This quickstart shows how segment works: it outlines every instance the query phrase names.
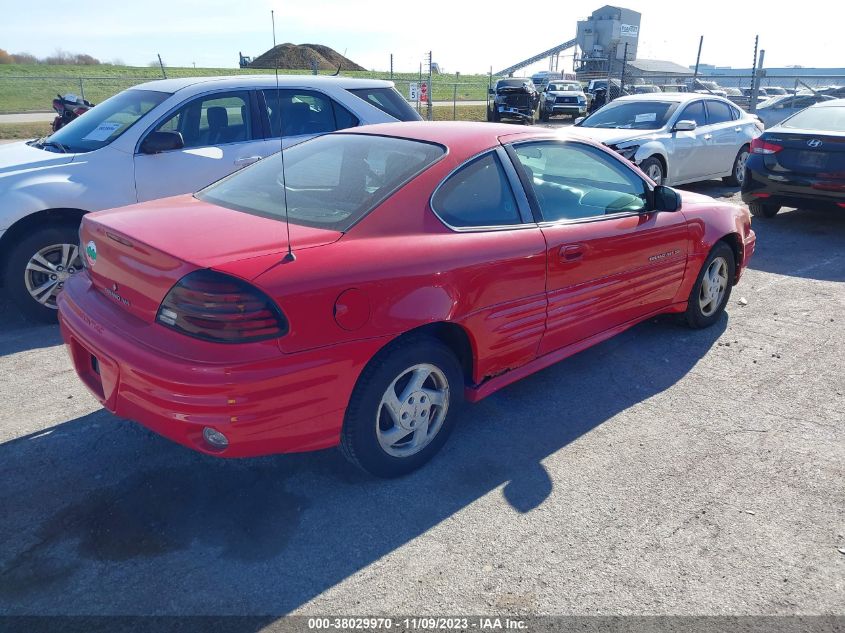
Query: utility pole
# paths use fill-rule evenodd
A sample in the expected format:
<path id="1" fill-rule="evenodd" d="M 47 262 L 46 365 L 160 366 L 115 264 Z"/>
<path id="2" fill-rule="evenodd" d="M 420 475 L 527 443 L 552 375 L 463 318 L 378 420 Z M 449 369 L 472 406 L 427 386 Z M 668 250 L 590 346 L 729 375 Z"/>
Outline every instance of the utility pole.
<path id="1" fill-rule="evenodd" d="M 702 50 L 703 40 L 703 34 L 700 38 L 699 44 L 694 73 L 692 87 L 693 91 L 694 91 L 697 83 L 697 79 L 699 70 L 700 58 Z"/>
<path id="2" fill-rule="evenodd" d="M 276 38 L 275 27 L 274 12 L 272 9 L 271 11 L 272 34 L 273 38 L 273 47 L 275 50 L 276 44 Z"/>
<path id="3" fill-rule="evenodd" d="M 765 50 L 761 49 L 759 53 L 759 61 L 754 71 L 753 82 L 749 107 L 749 112 L 754 113 L 756 112 L 757 100 L 759 89 L 760 78 L 764 72 L 763 69 Z"/>
<path id="4" fill-rule="evenodd" d="M 620 95 L 623 90 L 624 92 L 625 73 L 627 61 L 627 57 L 628 43 L 626 42 L 624 47 L 623 56 L 623 63 L 620 78 Z"/>
<path id="5" fill-rule="evenodd" d="M 752 93 L 754 92 L 754 88 L 756 83 L 755 77 L 756 73 L 756 68 L 758 61 L 758 45 L 759 35 L 756 35 L 755 38 L 753 59 L 751 69 L 751 84 L 750 88 Z M 751 109 L 751 97 L 749 97 L 749 111 L 752 112 L 755 111 Z"/>
<path id="6" fill-rule="evenodd" d="M 166 72 L 160 54 L 157 54 L 157 55 L 162 73 L 163 74 L 163 78 L 167 78 Z"/>
<path id="7" fill-rule="evenodd" d="M 393 55 L 391 52 L 390 57 L 390 79 L 393 80 L 394 76 L 394 70 Z"/>

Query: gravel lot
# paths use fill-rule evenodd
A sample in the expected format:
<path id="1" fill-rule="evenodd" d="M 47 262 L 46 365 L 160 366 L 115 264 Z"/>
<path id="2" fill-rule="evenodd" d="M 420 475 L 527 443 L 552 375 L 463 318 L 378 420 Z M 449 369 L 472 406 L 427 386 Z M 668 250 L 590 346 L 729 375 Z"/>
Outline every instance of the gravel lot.
<path id="1" fill-rule="evenodd" d="M 197 455 L 101 410 L 75 378 L 55 327 L 26 326 L 2 303 L 0 342 L 0 614 L 251 614 L 270 625 L 280 614 L 845 614 L 845 476 L 845 215 L 799 210 L 755 222 L 759 249 L 723 320 L 712 329 L 692 332 L 670 318 L 656 319 L 510 387 L 468 410 L 444 451 L 428 467 L 400 481 L 374 481 L 352 470 L 335 451 L 225 462 Z M 689 188 L 723 198 L 736 195 L 713 181 Z"/>

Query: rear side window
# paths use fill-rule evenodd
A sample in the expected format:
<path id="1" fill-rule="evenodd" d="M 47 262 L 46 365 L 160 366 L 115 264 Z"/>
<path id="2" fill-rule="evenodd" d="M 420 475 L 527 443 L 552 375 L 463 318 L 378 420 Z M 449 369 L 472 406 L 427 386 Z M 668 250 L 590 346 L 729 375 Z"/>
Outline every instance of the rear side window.
<path id="1" fill-rule="evenodd" d="M 712 100 L 707 101 L 708 119 L 709 124 L 715 124 L 733 121 L 733 116 L 729 105 L 723 102 Z"/>
<path id="2" fill-rule="evenodd" d="M 803 129 L 830 132 L 837 132 L 845 130 L 845 106 L 827 106 L 825 107 L 815 107 L 806 109 L 796 114 L 780 124 L 781 127 Z"/>
<path id="3" fill-rule="evenodd" d="M 494 153 L 489 153 L 466 164 L 444 181 L 435 194 L 432 200 L 432 207 L 438 216 L 447 224 L 453 227 L 460 228 L 514 225 L 521 223 L 516 201 L 506 176 L 498 158 Z"/>
<path id="4" fill-rule="evenodd" d="M 272 137 L 279 137 L 282 132 L 284 136 L 316 135 L 356 126 L 360 121 L 342 106 L 338 104 L 324 94 L 314 91 L 294 89 L 265 89 L 263 93 L 269 118 Z"/>
<path id="5" fill-rule="evenodd" d="M 388 87 L 383 88 L 374 88 L 350 89 L 347 91 L 386 113 L 399 121 L 418 121 L 423 119 L 420 116 L 394 88 Z"/>

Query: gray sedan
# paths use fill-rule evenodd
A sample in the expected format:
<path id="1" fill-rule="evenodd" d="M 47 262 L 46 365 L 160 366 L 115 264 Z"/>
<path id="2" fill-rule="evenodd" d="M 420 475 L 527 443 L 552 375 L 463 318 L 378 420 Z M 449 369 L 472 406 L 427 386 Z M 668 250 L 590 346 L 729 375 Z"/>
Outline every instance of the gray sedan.
<path id="1" fill-rule="evenodd" d="M 800 93 L 796 95 L 780 95 L 769 99 L 759 104 L 756 109 L 756 113 L 764 123 L 767 128 L 772 127 L 796 113 L 810 106 L 823 101 L 831 100 L 835 97 L 820 94 L 806 93 Z"/>

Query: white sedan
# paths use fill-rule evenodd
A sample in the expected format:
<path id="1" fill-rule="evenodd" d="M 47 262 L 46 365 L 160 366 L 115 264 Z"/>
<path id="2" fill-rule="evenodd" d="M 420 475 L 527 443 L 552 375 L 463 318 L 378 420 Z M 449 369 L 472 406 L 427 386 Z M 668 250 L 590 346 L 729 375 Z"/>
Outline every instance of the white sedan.
<path id="1" fill-rule="evenodd" d="M 285 146 L 324 133 L 360 125 L 421 119 L 389 82 L 341 77 L 280 76 L 278 89 L 273 75 L 185 78 L 148 82 L 115 95 L 47 138 L 0 146 L 0 270 L 5 291 L 26 316 L 41 320 L 55 320 L 56 298 L 66 280 L 81 268 L 77 233 L 81 216 L 89 212 L 197 191 L 215 181 L 278 150 L 283 137 Z"/>
<path id="2" fill-rule="evenodd" d="M 657 184 L 675 185 L 721 177 L 730 185 L 741 186 L 751 141 L 763 132 L 763 123 L 724 98 L 693 93 L 656 93 L 620 97 L 583 119 L 575 121 L 580 134 L 605 144 L 636 164 Z"/>

